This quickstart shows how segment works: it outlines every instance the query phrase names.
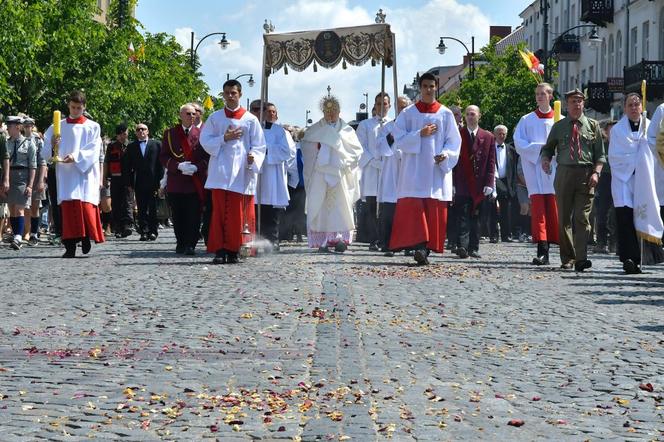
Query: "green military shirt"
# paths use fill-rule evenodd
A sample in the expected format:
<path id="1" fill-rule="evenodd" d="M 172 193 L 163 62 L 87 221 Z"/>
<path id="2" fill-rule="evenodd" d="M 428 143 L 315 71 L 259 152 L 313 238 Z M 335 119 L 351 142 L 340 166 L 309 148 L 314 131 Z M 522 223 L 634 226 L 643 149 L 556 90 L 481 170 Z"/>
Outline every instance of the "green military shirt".
<path id="1" fill-rule="evenodd" d="M 0 134 L 0 170 L 2 167 L 2 162 L 7 159 L 9 159 L 9 157 L 6 146 L 6 139 L 4 135 Z"/>
<path id="2" fill-rule="evenodd" d="M 606 163 L 604 144 L 601 134 L 599 123 L 595 120 L 582 115 L 576 122 L 570 118 L 565 118 L 554 124 L 545 144 L 541 150 L 541 157 L 551 159 L 555 154 L 558 165 L 586 166 L 593 166 L 598 163 Z M 581 148 L 581 153 L 580 157 L 576 147 L 571 152 L 570 147 L 573 127 L 572 124 L 580 124 L 579 129 L 579 137 Z"/>

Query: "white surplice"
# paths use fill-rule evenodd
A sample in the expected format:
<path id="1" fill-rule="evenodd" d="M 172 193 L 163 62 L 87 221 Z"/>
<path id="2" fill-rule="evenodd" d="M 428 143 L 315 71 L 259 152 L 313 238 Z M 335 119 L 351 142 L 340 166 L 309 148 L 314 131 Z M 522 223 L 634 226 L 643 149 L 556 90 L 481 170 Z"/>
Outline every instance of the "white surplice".
<path id="1" fill-rule="evenodd" d="M 61 124 L 61 140 L 59 146 L 58 157 L 63 158 L 68 155 L 73 155 L 74 163 L 57 163 L 56 169 L 58 205 L 64 201 L 78 200 L 90 203 L 96 206 L 100 203 L 100 157 L 102 149 L 102 143 L 99 124 L 89 119 L 84 119 L 83 123 L 67 123 L 67 119 L 62 119 Z M 49 126 L 45 134 L 45 139 L 42 154 L 43 158 L 48 159 L 53 156 L 53 147 L 51 141 L 53 134 L 53 126 Z"/>
<path id="2" fill-rule="evenodd" d="M 379 177 L 382 166 L 382 162 L 380 156 L 377 151 L 378 139 L 378 134 L 381 128 L 381 120 L 384 125 L 388 120 L 377 117 L 373 117 L 362 121 L 358 125 L 356 132 L 363 149 L 362 155 L 359 161 L 359 166 L 361 169 L 360 183 L 361 197 L 364 201 L 368 197 L 374 197 L 378 196 L 379 182 Z"/>
<path id="3" fill-rule="evenodd" d="M 377 152 L 380 156 L 382 165 L 379 177 L 379 190 L 377 200 L 380 203 L 397 203 L 397 193 L 399 174 L 399 170 L 401 159 L 401 154 L 398 150 L 398 145 L 395 140 L 390 147 L 387 137 L 391 133 L 393 140 L 395 137 L 396 121 L 392 120 L 384 125 L 378 136 Z"/>
<path id="4" fill-rule="evenodd" d="M 441 105 L 436 113 L 421 113 L 414 104 L 405 108 L 396 119 L 395 141 L 398 145 L 398 150 L 401 154 L 401 160 L 397 190 L 397 198 L 413 197 L 418 198 L 430 198 L 442 201 L 451 201 L 453 197 L 453 185 L 452 170 L 458 162 L 461 145 L 461 138 L 457 124 L 451 111 L 446 107 Z M 420 131 L 426 124 L 435 123 L 439 129 L 432 135 L 424 137 L 420 136 Z M 439 164 L 435 164 L 434 155 L 444 154 L 448 157 Z"/>
<path id="5" fill-rule="evenodd" d="M 259 192 L 256 199 L 256 204 L 270 205 L 283 208 L 288 206 L 289 202 L 287 166 L 291 159 L 295 157 L 295 145 L 289 143 L 286 134 L 286 130 L 278 124 L 274 123 L 266 123 L 264 132 L 267 148 L 266 157 L 260 172 Z"/>
<path id="6" fill-rule="evenodd" d="M 203 148 L 210 156 L 208 167 L 208 176 L 204 188 L 213 189 L 221 189 L 247 195 L 254 195 L 256 190 L 257 174 L 260 170 L 265 157 L 266 145 L 264 134 L 258 119 L 247 111 L 238 119 L 231 119 L 226 116 L 224 108 L 213 113 L 206 121 L 200 134 L 200 143 Z M 224 141 L 224 134 L 229 127 L 243 129 L 242 137 L 236 140 Z M 250 167 L 247 163 L 247 156 L 250 152 L 254 157 L 254 162 Z"/>
<path id="7" fill-rule="evenodd" d="M 664 167 L 657 151 L 656 141 L 659 133 L 663 130 L 664 120 L 664 103 L 657 107 L 652 117 L 650 125 L 647 132 L 647 139 L 651 150 L 654 156 L 655 182 L 656 182 L 657 192 L 660 204 L 664 205 Z"/>
<path id="8" fill-rule="evenodd" d="M 322 119 L 307 129 L 300 144 L 303 156 L 303 171 L 306 196 L 307 223 L 309 234 L 309 245 L 313 247 L 324 245 L 326 241 L 335 240 L 335 235 L 340 234 L 344 241 L 350 242 L 350 233 L 355 227 L 354 222 L 353 205 L 360 198 L 359 185 L 359 172 L 358 163 L 362 152 L 362 148 L 354 130 L 341 119 L 332 126 Z"/>
<path id="9" fill-rule="evenodd" d="M 521 118 L 515 129 L 513 138 L 515 147 L 522 160 L 522 168 L 529 196 L 539 194 L 555 194 L 554 185 L 556 166 L 555 156 L 551 161 L 551 174 L 545 173 L 542 168 L 540 156 L 541 148 L 545 144 L 550 131 L 554 123 L 553 118 L 540 118 L 536 112 L 531 112 Z"/>

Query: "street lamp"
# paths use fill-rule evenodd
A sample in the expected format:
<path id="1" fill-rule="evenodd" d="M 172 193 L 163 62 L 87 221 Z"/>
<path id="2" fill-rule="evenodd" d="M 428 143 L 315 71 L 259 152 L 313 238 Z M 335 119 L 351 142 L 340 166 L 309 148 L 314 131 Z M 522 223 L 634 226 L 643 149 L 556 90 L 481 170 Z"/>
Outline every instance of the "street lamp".
<path id="1" fill-rule="evenodd" d="M 245 73 L 247 74 L 242 74 L 234 78 L 234 80 L 238 80 L 240 78 L 245 76 L 249 76 L 249 81 L 248 79 L 247 84 L 250 86 L 248 87 L 253 87 L 255 84 L 255 82 L 253 78 L 253 74 Z M 227 73 L 227 80 L 231 79 L 230 78 L 230 74 Z"/>
<path id="2" fill-rule="evenodd" d="M 438 50 L 439 54 L 444 55 L 447 49 L 447 47 L 444 42 L 445 39 L 453 40 L 459 43 L 466 49 L 469 60 L 470 74 L 470 78 L 473 79 L 475 78 L 475 66 L 473 57 L 474 55 L 474 41 L 475 39 L 473 35 L 471 38 L 471 50 L 468 49 L 467 45 L 460 40 L 456 38 L 452 37 L 440 37 L 440 41 L 438 46 L 435 48 Z"/>
<path id="3" fill-rule="evenodd" d="M 194 33 L 192 30 L 191 34 L 190 63 L 193 71 L 195 68 L 195 56 L 198 48 L 203 41 L 207 38 L 211 36 L 217 35 L 221 35 L 222 37 L 218 43 L 223 51 L 224 50 L 227 49 L 230 43 L 226 38 L 226 32 L 216 32 L 205 35 L 198 43 L 194 48 Z"/>
<path id="4" fill-rule="evenodd" d="M 305 127 L 308 127 L 312 122 L 313 121 L 309 118 L 309 114 L 312 112 L 310 110 L 306 110 L 305 117 Z"/>

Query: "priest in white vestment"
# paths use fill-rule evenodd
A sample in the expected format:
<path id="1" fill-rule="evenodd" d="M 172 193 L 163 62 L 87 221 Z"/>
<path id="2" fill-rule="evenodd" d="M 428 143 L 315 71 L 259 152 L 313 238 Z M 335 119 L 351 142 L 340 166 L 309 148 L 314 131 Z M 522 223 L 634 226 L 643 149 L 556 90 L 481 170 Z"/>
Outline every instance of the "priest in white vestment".
<path id="1" fill-rule="evenodd" d="M 651 263 L 661 262 L 664 258 L 661 248 L 661 240 L 664 229 L 659 211 L 660 202 L 657 197 L 655 182 L 654 157 L 649 147 L 646 134 L 650 121 L 642 115 L 642 103 L 640 95 L 636 93 L 629 93 L 625 98 L 625 114 L 611 130 L 610 135 L 609 156 L 612 178 L 611 188 L 616 214 L 616 221 L 619 256 L 626 274 L 636 274 L 640 273 L 642 251 L 638 240 L 644 240 L 644 252 Z"/>
<path id="2" fill-rule="evenodd" d="M 82 91 L 75 91 L 70 94 L 68 101 L 69 117 L 61 121 L 61 134 L 59 138 L 53 135 L 53 125 L 47 129 L 42 154 L 44 158 L 54 157 L 54 145 L 58 146 L 57 156 L 60 160 L 55 167 L 57 183 L 58 204 L 60 205 L 62 221 L 62 240 L 66 250 L 63 258 L 75 258 L 77 241 L 82 243 L 82 253 L 87 254 L 91 248 L 91 240 L 99 244 L 105 241 L 98 206 L 100 199 L 100 159 L 102 144 L 99 124 L 83 116 L 87 99 Z"/>
<path id="3" fill-rule="evenodd" d="M 327 252 L 331 246 L 338 252 L 344 252 L 352 240 L 352 234 L 355 228 L 353 209 L 354 203 L 360 198 L 358 162 L 362 153 L 362 147 L 353 129 L 344 121 L 339 118 L 340 108 L 338 100 L 333 95 L 321 99 L 321 109 L 325 117 L 307 129 L 301 142 L 304 169 L 303 171 L 306 194 L 307 228 L 309 246 Z"/>

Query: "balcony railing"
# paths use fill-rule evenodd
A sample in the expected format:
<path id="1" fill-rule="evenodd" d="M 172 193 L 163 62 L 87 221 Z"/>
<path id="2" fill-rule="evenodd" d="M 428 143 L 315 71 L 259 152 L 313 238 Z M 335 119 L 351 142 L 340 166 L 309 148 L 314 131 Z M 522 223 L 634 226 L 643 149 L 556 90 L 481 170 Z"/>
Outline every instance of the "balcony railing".
<path id="1" fill-rule="evenodd" d="M 624 82 L 625 92 L 640 92 L 641 88 L 642 80 L 646 80 L 647 92 L 646 100 L 651 100 L 664 97 L 664 61 L 649 61 L 643 60 L 635 65 L 624 68 Z"/>
<path id="2" fill-rule="evenodd" d="M 581 21 L 593 23 L 603 27 L 608 23 L 613 23 L 614 8 L 614 4 L 613 0 L 582 0 L 581 5 Z"/>
<path id="3" fill-rule="evenodd" d="M 611 104 L 613 97 L 613 93 L 609 91 L 608 82 L 589 82 L 587 86 L 587 107 L 601 113 L 608 113 L 611 108 Z"/>
<path id="4" fill-rule="evenodd" d="M 579 61 L 581 51 L 579 37 L 574 34 L 564 34 L 555 40 L 553 46 L 552 51 L 558 61 Z"/>

